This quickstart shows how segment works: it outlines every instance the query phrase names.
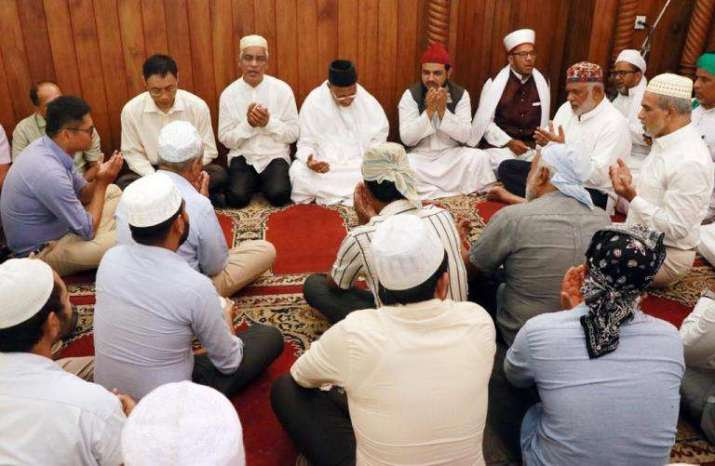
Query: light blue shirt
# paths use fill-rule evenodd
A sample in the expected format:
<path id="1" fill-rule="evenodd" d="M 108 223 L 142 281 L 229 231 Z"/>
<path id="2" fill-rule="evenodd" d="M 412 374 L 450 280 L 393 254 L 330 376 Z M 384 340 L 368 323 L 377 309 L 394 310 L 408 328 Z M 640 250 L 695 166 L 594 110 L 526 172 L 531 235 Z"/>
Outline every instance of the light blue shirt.
<path id="1" fill-rule="evenodd" d="M 589 359 L 579 319 L 588 309 L 583 304 L 571 310 L 542 314 L 528 320 L 518 333 L 504 360 L 504 370 L 511 383 L 521 388 L 536 384 L 543 406 L 543 415 L 535 421 L 535 434 L 522 450 L 525 465 L 637 465 L 650 466 L 669 464 L 669 452 L 675 440 L 680 398 L 679 389 L 684 371 L 683 346 L 676 329 L 671 324 L 638 311 L 633 320 L 621 326 L 619 346 L 615 351 L 596 359 Z"/>
<path id="2" fill-rule="evenodd" d="M 3 185 L 0 200 L 0 212 L 8 245 L 12 251 L 21 256 L 27 255 L 47 242 L 56 240 L 68 233 L 73 233 L 85 240 L 90 240 L 94 237 L 92 216 L 86 211 L 79 198 L 81 191 L 88 182 L 73 169 L 73 158 L 47 136 L 43 136 L 29 145 L 11 166 Z"/>
<path id="3" fill-rule="evenodd" d="M 95 381 L 109 389 L 116 388 L 139 399 L 158 385 L 191 379 L 194 362 L 191 339 L 196 336 L 205 348 L 212 363 L 222 373 L 231 374 L 239 367 L 243 353 L 243 341 L 230 333 L 224 318 L 218 295 L 210 279 L 194 270 L 177 254 L 164 248 L 137 244 L 116 246 L 105 253 L 98 268 L 96 282 L 96 304 L 94 314 Z"/>
<path id="4" fill-rule="evenodd" d="M 188 215 L 190 225 L 188 238 L 176 252 L 188 262 L 191 267 L 209 276 L 214 276 L 223 270 L 228 259 L 228 247 L 213 207 L 209 199 L 198 192 L 188 180 L 179 174 L 165 170 L 158 171 L 170 177 L 175 184 L 185 202 L 185 208 Z M 123 205 L 120 203 L 116 213 L 119 244 L 135 244 L 131 235 Z"/>

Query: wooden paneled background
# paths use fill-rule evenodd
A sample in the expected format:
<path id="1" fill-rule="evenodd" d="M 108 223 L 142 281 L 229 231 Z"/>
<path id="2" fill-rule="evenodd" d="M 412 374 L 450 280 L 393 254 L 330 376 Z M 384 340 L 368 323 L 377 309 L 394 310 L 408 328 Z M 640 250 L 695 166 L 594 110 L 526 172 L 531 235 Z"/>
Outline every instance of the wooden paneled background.
<path id="1" fill-rule="evenodd" d="M 16 122 L 33 112 L 28 93 L 32 82 L 45 79 L 56 80 L 66 94 L 82 95 L 93 107 L 93 116 L 106 153 L 120 146 L 120 110 L 127 100 L 143 90 L 141 66 L 146 57 L 158 52 L 171 54 L 178 62 L 180 87 L 200 95 L 209 103 L 216 126 L 218 95 L 239 74 L 237 64 L 238 41 L 244 34 L 259 33 L 268 38 L 270 55 L 269 72 L 292 85 L 299 106 L 308 92 L 326 78 L 328 63 L 335 58 L 347 58 L 356 62 L 360 82 L 382 102 L 392 125 L 391 138 L 397 137 L 397 103 L 404 89 L 418 78 L 419 56 L 427 43 L 430 3 L 449 9 L 447 38 L 455 65 L 453 79 L 468 88 L 475 108 L 483 81 L 506 63 L 501 37 L 518 27 L 533 27 L 537 32 L 538 66 L 551 80 L 556 107 L 562 101 L 563 76 L 567 65 L 587 58 L 607 66 L 612 49 L 617 14 L 625 1 L 652 23 L 666 0 L 433 0 L 0 0 L 0 122 L 10 135 Z M 674 0 L 656 32 L 647 75 L 678 68 L 693 7 L 697 0 Z M 644 33 L 635 31 L 630 45 L 639 47 Z"/>

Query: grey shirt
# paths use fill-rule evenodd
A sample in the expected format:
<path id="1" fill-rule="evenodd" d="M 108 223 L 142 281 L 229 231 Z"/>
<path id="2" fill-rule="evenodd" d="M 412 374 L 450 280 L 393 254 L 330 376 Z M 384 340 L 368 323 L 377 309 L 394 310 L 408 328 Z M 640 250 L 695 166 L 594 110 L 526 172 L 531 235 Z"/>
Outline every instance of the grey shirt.
<path id="1" fill-rule="evenodd" d="M 633 320 L 621 326 L 619 345 L 615 351 L 595 359 L 589 359 L 585 343 L 585 336 L 579 320 L 588 310 L 583 304 L 571 310 L 540 315 L 529 320 L 518 333 L 506 356 L 504 367 L 506 376 L 512 384 L 522 388 L 536 384 L 543 406 L 543 413 L 536 423 L 534 436 L 523 448 L 524 465 L 640 465 L 647 466 L 668 464 L 670 448 L 675 440 L 680 401 L 679 390 L 684 370 L 683 346 L 677 331 L 671 324 L 637 311 Z"/>
<path id="2" fill-rule="evenodd" d="M 239 338 L 231 334 L 224 319 L 218 295 L 210 279 L 191 268 L 181 256 L 164 248 L 136 244 L 116 246 L 105 253 L 98 268 L 96 282 L 96 303 L 94 315 L 95 381 L 109 389 L 116 388 L 138 399 L 159 385 L 191 379 L 193 367 L 192 339 L 195 335 L 205 348 L 211 361 L 220 372 L 227 374 L 235 372 L 239 366 L 243 356 L 243 343 Z"/>
<path id="3" fill-rule="evenodd" d="M 569 267 L 584 263 L 586 251 L 593 235 L 597 230 L 611 223 L 607 214 L 600 208 L 591 209 L 574 199 L 555 190 L 527 203 L 505 207 L 495 214 L 470 250 L 470 262 L 485 275 L 493 275 L 503 264 L 505 281 L 504 290 L 498 305 L 497 324 L 507 344 L 511 344 L 517 332 L 530 317 L 560 308 L 560 290 L 563 277 Z"/>

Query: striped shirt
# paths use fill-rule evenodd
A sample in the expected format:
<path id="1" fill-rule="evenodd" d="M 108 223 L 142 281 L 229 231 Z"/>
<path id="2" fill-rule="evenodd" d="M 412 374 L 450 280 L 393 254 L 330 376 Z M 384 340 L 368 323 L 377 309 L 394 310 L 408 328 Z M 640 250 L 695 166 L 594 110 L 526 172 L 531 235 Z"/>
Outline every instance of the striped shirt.
<path id="1" fill-rule="evenodd" d="M 339 249 L 336 260 L 332 268 L 331 276 L 337 285 L 342 289 L 349 289 L 360 275 L 364 277 L 373 293 L 377 305 L 381 304 L 377 292 L 377 285 L 378 281 L 373 261 L 369 253 L 369 246 L 377 225 L 393 215 L 406 214 L 417 215 L 429 224 L 441 240 L 448 255 L 450 282 L 448 298 L 457 301 L 467 301 L 467 281 L 466 270 L 461 257 L 459 235 L 451 214 L 445 210 L 431 205 L 426 207 L 418 208 L 408 201 L 403 199 L 391 203 L 384 207 L 379 215 L 372 218 L 367 224 L 352 229 L 343 240 Z"/>

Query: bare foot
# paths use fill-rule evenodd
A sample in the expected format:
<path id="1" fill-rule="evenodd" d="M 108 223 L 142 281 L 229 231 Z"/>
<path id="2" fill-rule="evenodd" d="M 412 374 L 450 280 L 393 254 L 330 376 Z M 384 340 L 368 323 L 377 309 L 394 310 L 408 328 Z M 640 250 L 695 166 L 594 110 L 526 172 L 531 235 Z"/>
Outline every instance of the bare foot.
<path id="1" fill-rule="evenodd" d="M 497 187 L 490 188 L 487 192 L 487 199 L 508 204 L 515 204 L 527 202 L 524 198 L 517 196 L 513 194 L 507 190 L 502 186 L 495 186 Z"/>

